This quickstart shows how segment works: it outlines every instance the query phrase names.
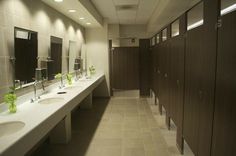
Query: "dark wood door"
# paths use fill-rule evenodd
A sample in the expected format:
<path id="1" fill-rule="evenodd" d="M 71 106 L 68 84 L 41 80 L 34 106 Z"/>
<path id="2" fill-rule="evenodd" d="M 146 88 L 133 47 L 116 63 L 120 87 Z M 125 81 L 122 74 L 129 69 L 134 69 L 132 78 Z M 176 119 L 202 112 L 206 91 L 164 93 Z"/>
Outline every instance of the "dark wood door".
<path id="1" fill-rule="evenodd" d="M 55 75 L 62 72 L 62 44 L 58 43 L 51 43 L 51 58 L 53 61 L 53 65 L 52 69 L 53 71 L 52 75 Z"/>
<path id="2" fill-rule="evenodd" d="M 149 71 L 150 65 L 150 55 L 149 46 L 150 42 L 149 39 L 140 39 L 139 42 L 139 51 L 140 57 L 139 55 L 140 61 L 140 72 L 139 70 L 140 76 L 140 95 L 143 96 L 148 96 L 150 92 L 149 93 L 150 87 Z"/>
<path id="3" fill-rule="evenodd" d="M 199 120 L 199 105 L 202 101 L 201 102 L 202 96 L 202 92 L 201 90 L 202 86 L 200 78 L 201 80 L 201 74 L 202 70 L 204 67 L 201 61 L 204 55 L 203 54 L 203 45 L 202 38 L 203 28 L 202 26 L 187 32 L 186 44 L 185 75 L 185 89 L 184 110 L 184 120 L 183 131 L 184 137 L 187 142 L 194 153 L 195 154 L 197 155 L 198 150 Z"/>
<path id="4" fill-rule="evenodd" d="M 137 47 L 117 47 L 113 49 L 112 54 L 112 71 L 113 89 L 130 90 L 139 89 L 139 48 Z"/>
<path id="5" fill-rule="evenodd" d="M 156 92 L 154 90 L 154 78 L 155 68 L 154 64 L 155 62 L 154 51 L 153 47 L 150 47 L 150 70 L 149 68 L 150 75 L 150 89 L 151 87 L 152 91 Z"/>
<path id="6" fill-rule="evenodd" d="M 160 58 L 158 62 L 161 64 L 159 64 L 160 68 L 160 81 L 159 86 L 160 94 L 159 96 L 160 100 L 160 104 L 164 107 L 167 112 L 169 111 L 169 69 L 170 63 L 169 65 L 170 57 L 169 59 L 170 49 L 170 41 L 167 41 L 160 43 L 158 51 L 159 51 L 159 58 Z"/>
<path id="7" fill-rule="evenodd" d="M 236 12 L 233 12 L 222 17 L 222 27 L 218 31 L 218 48 L 217 65 L 216 88 L 215 102 L 214 123 L 213 133 L 212 154 L 214 156 L 236 156 L 236 142 L 235 144 L 236 136 L 236 97 L 235 99 L 236 91 L 236 32 Z"/>
<path id="8" fill-rule="evenodd" d="M 183 117 L 183 113 L 184 85 L 184 67 L 185 59 L 184 61 L 185 49 L 185 40 L 183 36 L 177 36 L 171 40 L 170 61 L 170 66 L 171 64 L 170 71 L 170 97 L 170 115 L 173 120 L 177 126 L 178 127 L 182 127 Z"/>
<path id="9" fill-rule="evenodd" d="M 159 74 L 158 75 L 159 71 L 159 58 L 158 53 L 159 55 L 158 45 L 155 45 L 153 49 L 154 53 L 153 55 L 154 65 L 154 72 L 153 76 L 154 76 L 153 82 L 155 95 L 158 96 L 159 94 L 159 84 L 158 80 Z"/>

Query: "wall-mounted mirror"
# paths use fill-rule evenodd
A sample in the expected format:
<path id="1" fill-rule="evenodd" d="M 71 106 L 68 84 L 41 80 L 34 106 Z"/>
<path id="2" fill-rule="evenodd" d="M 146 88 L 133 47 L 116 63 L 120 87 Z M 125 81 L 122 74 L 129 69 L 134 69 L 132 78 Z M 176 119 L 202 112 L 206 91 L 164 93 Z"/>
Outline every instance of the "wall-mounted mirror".
<path id="1" fill-rule="evenodd" d="M 14 51 L 15 59 L 14 65 L 15 71 L 15 76 L 14 81 L 16 82 L 20 82 L 22 86 L 30 83 L 34 81 L 33 79 L 35 76 L 35 70 L 37 67 L 38 46 L 37 32 L 20 28 L 15 27 L 14 30 L 14 45 L 15 53 Z"/>
<path id="2" fill-rule="evenodd" d="M 57 37 L 51 36 L 50 41 L 51 42 L 50 47 L 50 59 L 52 60 L 50 65 L 46 68 L 48 68 L 48 80 L 50 80 L 54 79 L 54 77 L 57 73 L 61 73 L 62 71 L 62 44 L 63 40 L 62 39 Z"/>
<path id="3" fill-rule="evenodd" d="M 87 71 L 87 53 L 86 44 L 82 44 L 80 52 L 80 54 L 79 54 L 82 60 L 83 60 L 81 68 L 81 72 L 86 71 Z"/>
<path id="4" fill-rule="evenodd" d="M 74 72 L 75 64 L 75 59 L 78 59 L 79 57 L 79 50 L 77 46 L 76 42 L 72 41 L 69 41 L 69 67 L 68 65 L 69 69 L 69 73 L 73 73 Z"/>

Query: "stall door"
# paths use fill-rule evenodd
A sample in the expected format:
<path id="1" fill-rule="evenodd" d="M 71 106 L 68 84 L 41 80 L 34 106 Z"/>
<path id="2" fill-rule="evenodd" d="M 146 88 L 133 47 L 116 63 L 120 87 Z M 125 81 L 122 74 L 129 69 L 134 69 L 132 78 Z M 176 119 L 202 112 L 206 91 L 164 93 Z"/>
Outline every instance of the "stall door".
<path id="1" fill-rule="evenodd" d="M 135 90 L 139 89 L 139 48 L 137 47 L 117 47 L 112 49 L 112 71 L 113 89 L 120 90 Z"/>
<path id="2" fill-rule="evenodd" d="M 218 48 L 217 65 L 216 88 L 215 103 L 214 124 L 213 133 L 212 154 L 214 156 L 236 156 L 236 142 L 235 144 L 236 138 L 236 97 L 235 99 L 236 91 L 236 13 L 235 11 L 222 17 L 222 27 L 218 31 Z"/>

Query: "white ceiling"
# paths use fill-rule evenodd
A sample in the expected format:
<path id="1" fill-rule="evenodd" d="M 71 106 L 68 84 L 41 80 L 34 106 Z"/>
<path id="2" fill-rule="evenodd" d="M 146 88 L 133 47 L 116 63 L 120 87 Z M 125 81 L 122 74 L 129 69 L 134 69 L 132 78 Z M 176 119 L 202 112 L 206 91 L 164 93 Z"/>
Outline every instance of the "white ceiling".
<path id="1" fill-rule="evenodd" d="M 61 3 L 57 3 L 52 0 L 42 0 L 42 1 L 58 11 L 62 13 L 75 21 L 85 27 L 102 27 L 101 21 L 97 20 L 96 15 L 100 16 L 107 20 L 108 24 L 115 24 L 130 25 L 141 24 L 147 26 L 147 33 L 151 35 L 162 29 L 165 26 L 173 21 L 187 10 L 201 0 L 65 0 Z M 86 8 L 82 2 L 91 3 L 95 6 L 95 10 L 96 14 L 92 14 L 88 7 Z M 121 6 L 123 5 L 133 5 L 137 7 L 135 9 L 119 10 L 118 11 L 117 6 Z M 75 9 L 78 11 L 75 13 L 69 13 L 67 9 Z M 79 17 L 85 17 L 85 20 L 80 20 Z M 93 23 L 90 25 L 86 25 L 87 22 Z M 101 13 L 102 17 L 99 15 Z M 98 11 L 97 13 L 96 8 Z"/>
<path id="2" fill-rule="evenodd" d="M 147 24 L 148 21 L 159 2 L 159 0 L 91 0 L 91 1 L 95 6 L 101 14 L 103 17 L 107 19 L 108 23 L 113 24 Z M 121 10 L 116 10 L 116 6 L 120 6 L 121 5 L 137 5 L 137 9 Z"/>
<path id="3" fill-rule="evenodd" d="M 147 31 L 150 33 L 155 33 L 164 27 L 168 24 L 172 22 L 186 11 L 199 2 L 201 0 L 159 0 L 159 3 L 153 13 L 147 25 Z"/>
<path id="4" fill-rule="evenodd" d="M 42 0 L 42 1 L 56 10 L 60 12 L 73 20 L 78 23 L 85 27 L 101 27 L 101 24 L 96 20 L 94 16 L 92 16 L 90 12 L 81 4 L 79 0 L 64 0 L 64 1 L 60 3 L 54 2 L 54 0 Z M 74 13 L 69 13 L 68 10 L 70 9 L 74 9 L 77 11 Z M 86 19 L 82 20 L 78 19 L 81 17 L 83 17 Z M 87 25 L 88 22 L 92 24 L 91 25 Z"/>
<path id="5" fill-rule="evenodd" d="M 147 32 L 151 33 L 155 33 L 171 22 L 182 14 L 187 10 L 189 9 L 198 2 L 201 0 L 91 0 L 91 1 L 95 6 L 104 18 L 107 18 L 109 24 L 123 24 L 121 25 L 129 24 L 146 24 L 147 26 Z M 116 6 L 118 5 L 138 5 L 138 6 L 137 10 L 116 11 Z"/>

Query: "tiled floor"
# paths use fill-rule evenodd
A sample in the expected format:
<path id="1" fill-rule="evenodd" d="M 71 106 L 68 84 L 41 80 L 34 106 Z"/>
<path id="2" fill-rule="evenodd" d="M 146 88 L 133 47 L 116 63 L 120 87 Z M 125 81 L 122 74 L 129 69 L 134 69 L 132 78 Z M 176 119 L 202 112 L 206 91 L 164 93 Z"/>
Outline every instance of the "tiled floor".
<path id="1" fill-rule="evenodd" d="M 46 142 L 32 155 L 39 156 L 46 155 L 55 156 L 93 156 L 177 156 L 179 153 L 175 145 L 175 135 L 174 131 L 167 131 L 164 125 L 164 118 L 160 116 L 155 105 L 145 98 L 137 98 L 136 96 L 132 96 L 124 97 L 123 94 L 118 93 L 118 96 L 108 99 L 95 99 L 93 108 L 90 110 L 77 109 L 72 116 L 72 141 L 67 145 L 52 145 Z"/>

